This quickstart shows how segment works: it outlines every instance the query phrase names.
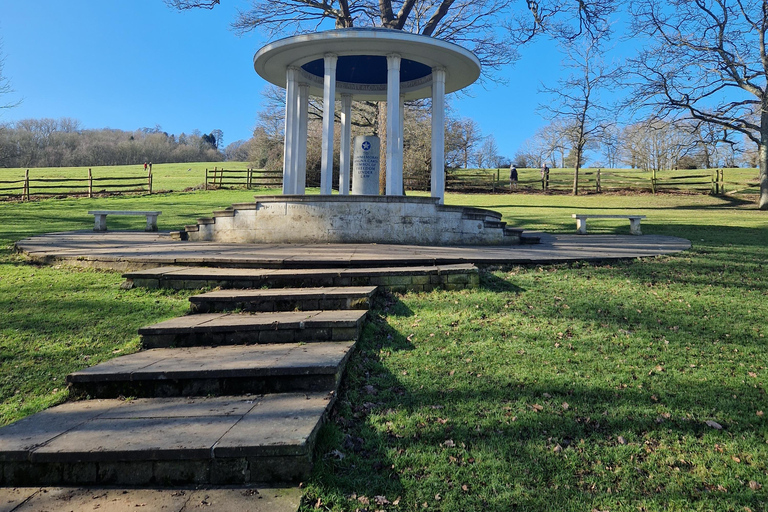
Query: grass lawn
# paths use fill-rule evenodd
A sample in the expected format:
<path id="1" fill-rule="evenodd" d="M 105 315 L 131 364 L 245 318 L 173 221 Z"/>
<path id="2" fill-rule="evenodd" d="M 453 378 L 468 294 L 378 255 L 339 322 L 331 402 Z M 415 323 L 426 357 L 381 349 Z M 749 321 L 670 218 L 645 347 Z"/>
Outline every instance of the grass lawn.
<path id="1" fill-rule="evenodd" d="M 448 195 L 447 202 L 501 210 L 509 224 L 530 229 L 573 233 L 573 212 L 643 213 L 643 232 L 691 238 L 693 249 L 679 255 L 616 263 L 495 268 L 484 272 L 480 290 L 385 296 L 379 300 L 352 359 L 331 420 L 321 431 L 314 474 L 304 485 L 306 510 L 656 511 L 762 511 L 768 502 L 768 457 L 766 320 L 768 311 L 768 214 L 741 200 L 703 196 L 497 194 L 493 195 Z M 0 203 L 0 300 L 4 318 L 0 327 L 0 421 L 6 423 L 67 398 L 63 380 L 68 372 L 138 349 L 138 327 L 186 312 L 188 292 L 120 290 L 118 273 L 27 265 L 11 251 L 12 242 L 35 233 L 93 227 L 86 210 L 98 208 L 158 208 L 160 229 L 177 228 L 230 203 L 250 200 L 253 191 L 167 193 L 155 196 Z M 628 233 L 627 221 L 590 222 L 592 233 Z M 141 230 L 144 220 L 127 218 L 124 227 Z"/>

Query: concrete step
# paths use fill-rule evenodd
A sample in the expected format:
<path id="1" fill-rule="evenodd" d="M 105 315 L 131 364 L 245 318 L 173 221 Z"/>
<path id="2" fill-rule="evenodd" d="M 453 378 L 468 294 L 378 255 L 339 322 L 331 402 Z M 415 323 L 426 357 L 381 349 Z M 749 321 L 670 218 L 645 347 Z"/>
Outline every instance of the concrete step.
<path id="1" fill-rule="evenodd" d="M 238 310 L 249 312 L 299 311 L 318 310 L 369 310 L 371 300 L 377 289 L 376 285 L 363 287 L 343 287 L 321 288 L 222 290 L 215 291 L 190 297 L 192 311 L 197 313 L 220 312 Z"/>
<path id="2" fill-rule="evenodd" d="M 68 375 L 67 380 L 73 395 L 99 398 L 234 395 L 249 393 L 268 393 L 302 391 L 332 391 L 336 389 L 348 358 L 354 347 L 355 341 L 299 343 L 213 347 L 197 347 L 147 350 L 113 359 L 100 364 Z"/>
<path id="3" fill-rule="evenodd" d="M 262 313 L 208 313 L 191 315 L 175 318 L 139 329 L 143 348 L 154 348 L 233 345 L 242 344 L 253 344 L 337 341 L 357 340 L 367 312 L 359 310 L 345 310 L 343 311 L 301 311 Z"/>
<path id="4" fill-rule="evenodd" d="M 228 397 L 115 400 L 92 400 L 67 403 L 39 413 L 0 429 L 0 486 L 92 485 L 145 486 L 192 485 L 233 485 L 271 481 L 296 481 L 306 479 L 312 467 L 311 458 L 318 429 L 332 403 L 334 394 L 326 392 Z"/>
<path id="5" fill-rule="evenodd" d="M 195 267 L 179 267 L 169 266 L 130 272 L 123 275 L 127 280 L 126 287 L 137 286 L 153 288 L 194 289 L 209 287 L 234 288 L 318 287 L 379 286 L 395 292 L 416 291 L 429 291 L 439 288 L 449 290 L 479 287 L 479 276 L 477 267 L 471 264 L 402 267 L 313 269 L 262 269 Z"/>

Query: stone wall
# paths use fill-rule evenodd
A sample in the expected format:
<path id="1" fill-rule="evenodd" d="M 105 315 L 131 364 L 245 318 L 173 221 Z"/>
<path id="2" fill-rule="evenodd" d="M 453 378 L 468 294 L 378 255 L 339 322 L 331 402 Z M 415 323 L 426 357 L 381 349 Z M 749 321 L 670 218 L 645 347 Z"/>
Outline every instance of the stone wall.
<path id="1" fill-rule="evenodd" d="M 421 245 L 507 245 L 519 243 L 519 230 L 508 229 L 497 212 L 475 208 L 439 205 L 437 198 L 393 196 L 324 196 L 287 195 L 257 197 L 255 202 L 238 204 L 224 210 L 214 212 L 213 218 L 199 219 L 197 225 L 186 227 L 187 240 L 243 243 L 379 243 Z"/>

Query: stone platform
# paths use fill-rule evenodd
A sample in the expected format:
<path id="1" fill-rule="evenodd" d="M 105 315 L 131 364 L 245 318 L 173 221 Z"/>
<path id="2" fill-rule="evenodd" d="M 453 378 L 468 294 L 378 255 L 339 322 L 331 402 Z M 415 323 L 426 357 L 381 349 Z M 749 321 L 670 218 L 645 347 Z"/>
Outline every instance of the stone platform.
<path id="1" fill-rule="evenodd" d="M 171 240 L 170 233 L 72 231 L 35 236 L 15 243 L 18 250 L 35 263 L 58 263 L 123 271 L 145 269 L 161 266 L 209 266 L 239 268 L 340 268 L 453 264 L 470 263 L 481 265 L 546 264 L 574 261 L 601 261 L 653 256 L 680 252 L 691 248 L 690 241 L 680 238 L 656 235 L 542 235 L 540 244 L 502 247 L 438 247 L 407 245 L 361 244 L 243 244 L 208 242 L 184 242 Z"/>
<path id="2" fill-rule="evenodd" d="M 509 245 L 521 243 L 522 229 L 509 228 L 499 212 L 479 208 L 439 204 L 438 198 L 422 197 L 355 195 L 281 195 L 277 196 L 258 196 L 254 202 L 235 204 L 225 209 L 214 212 L 212 217 L 198 219 L 196 224 L 187 226 L 178 236 L 183 240 L 247 243 L 372 243 L 431 245 Z"/>

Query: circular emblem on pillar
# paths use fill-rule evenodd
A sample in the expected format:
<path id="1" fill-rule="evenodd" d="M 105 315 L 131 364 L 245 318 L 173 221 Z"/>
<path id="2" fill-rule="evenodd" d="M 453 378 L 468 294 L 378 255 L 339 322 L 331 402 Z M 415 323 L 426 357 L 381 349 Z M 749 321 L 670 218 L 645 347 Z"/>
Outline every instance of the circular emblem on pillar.
<path id="1" fill-rule="evenodd" d="M 363 150 L 367 151 L 370 150 L 371 146 L 371 143 L 368 141 L 364 141 L 361 146 Z"/>

